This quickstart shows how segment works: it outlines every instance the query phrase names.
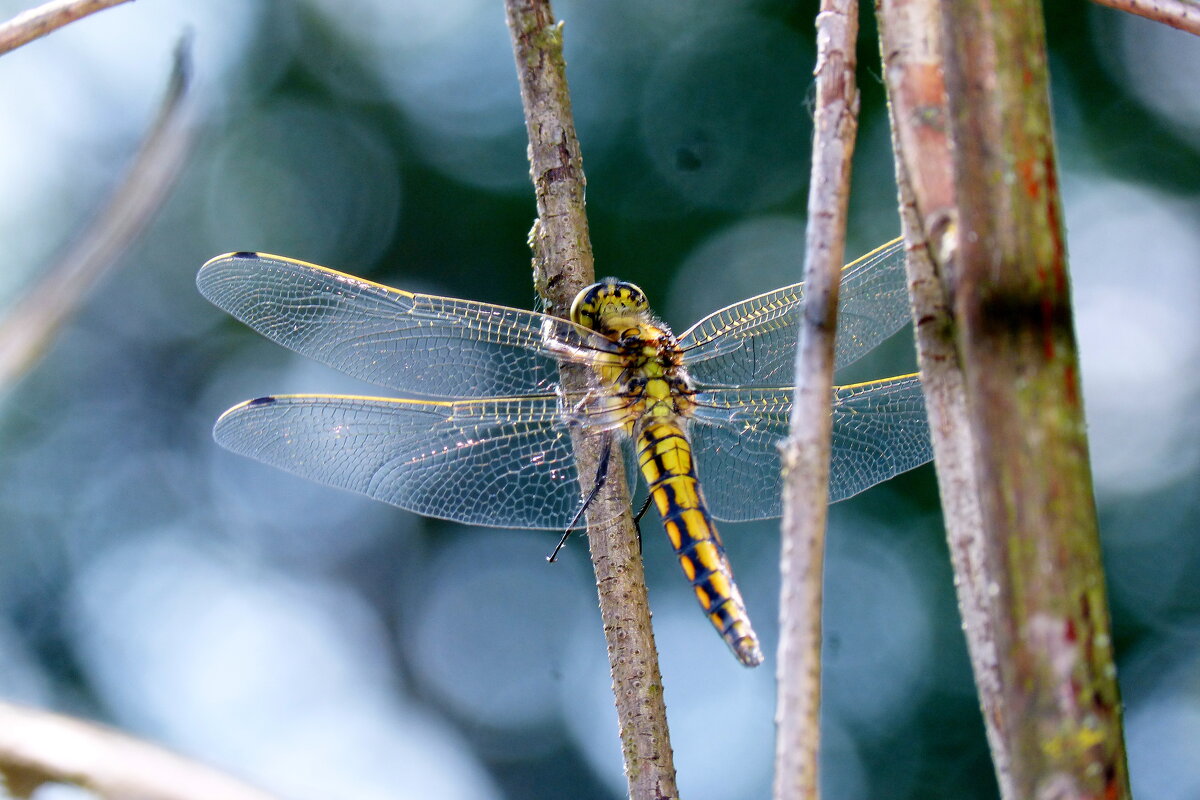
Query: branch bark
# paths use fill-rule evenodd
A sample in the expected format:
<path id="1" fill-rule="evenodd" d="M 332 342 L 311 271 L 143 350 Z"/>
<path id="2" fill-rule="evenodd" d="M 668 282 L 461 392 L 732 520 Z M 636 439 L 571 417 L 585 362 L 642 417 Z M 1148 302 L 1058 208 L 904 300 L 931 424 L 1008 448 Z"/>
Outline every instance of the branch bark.
<path id="1" fill-rule="evenodd" d="M 980 493 L 966 399 L 964 376 L 956 347 L 956 323 L 951 310 L 951 299 L 938 274 L 949 275 L 948 255 L 952 255 L 956 213 L 944 78 L 941 27 L 937 0 L 880 0 L 876 7 L 891 124 L 902 221 L 909 252 L 907 268 L 922 385 L 930 427 L 948 545 L 954 571 L 958 603 L 1001 798 L 1015 800 L 1007 733 L 1012 714 L 1004 705 L 995 628 L 999 616 L 998 597 L 989 590 L 1000 569 L 985 546 L 979 502 Z"/>
<path id="2" fill-rule="evenodd" d="M 1094 0 L 1097 4 L 1107 6 L 1150 19 L 1193 34 L 1200 35 L 1200 5 L 1194 0 Z"/>
<path id="3" fill-rule="evenodd" d="M 531 175 L 537 199 L 538 219 L 529 237 L 534 251 L 535 285 L 553 313 L 565 317 L 577 292 L 596 279 L 584 205 L 585 180 L 565 76 L 561 24 L 556 24 L 548 0 L 505 0 L 507 18 L 513 42 L 530 146 Z M 608 478 L 589 511 L 589 518 L 612 521 L 589 526 L 588 535 L 609 658 L 629 793 L 634 800 L 655 800 L 678 797 L 657 653 L 652 630 L 641 555 L 629 510 L 630 501 L 619 452 L 611 459 Z M 584 491 L 591 490 L 600 454 L 598 438 L 577 433 L 573 435 Z M 586 377 L 578 367 L 562 367 L 563 386 L 569 394 L 586 390 Z"/>
<path id="4" fill-rule="evenodd" d="M 816 103 L 805 259 L 805 300 L 796 359 L 796 387 L 788 439 L 781 448 L 784 477 L 781 561 L 780 638 L 777 667 L 777 729 L 774 798 L 819 798 L 818 777 L 822 579 L 832 435 L 832 394 L 837 306 L 844 251 L 851 160 L 856 134 L 859 102 L 855 79 L 858 4 L 852 0 L 823 0 L 817 19 Z"/>
<path id="5" fill-rule="evenodd" d="M 82 720 L 0 702 L 0 774 L 7 789 L 16 797 L 27 797 L 38 787 L 46 783 L 67 783 L 89 789 L 110 800 L 207 800 L 218 797 L 227 800 L 270 800 L 273 796 L 244 784 L 207 766 L 191 761 L 157 746 Z"/>
<path id="6" fill-rule="evenodd" d="M 130 0 L 53 0 L 42 5 L 19 14 L 10 20 L 0 25 L 0 55 L 6 53 L 52 32 L 87 15 L 121 4 Z"/>
<path id="7" fill-rule="evenodd" d="M 1129 798 L 1129 787 L 1079 378 L 1049 105 L 1048 76 L 1042 9 L 1037 0 L 951 1 L 942 5 L 954 181 L 958 211 L 958 248 L 952 295 L 981 488 L 980 500 L 989 561 L 1002 567 L 995 576 L 1000 615 L 996 630 L 1004 708 L 1012 714 L 1007 729 L 1015 798 Z"/>

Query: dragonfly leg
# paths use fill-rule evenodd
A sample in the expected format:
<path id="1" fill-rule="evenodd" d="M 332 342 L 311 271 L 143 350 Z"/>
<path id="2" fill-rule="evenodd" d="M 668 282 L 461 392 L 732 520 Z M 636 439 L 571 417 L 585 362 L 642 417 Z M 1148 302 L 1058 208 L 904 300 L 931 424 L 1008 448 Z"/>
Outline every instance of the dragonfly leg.
<path id="1" fill-rule="evenodd" d="M 546 560 L 551 563 L 555 562 L 559 552 L 565 545 L 571 533 L 578 528 L 579 523 L 587 509 L 595 499 L 607 479 L 613 440 L 611 432 L 605 432 L 602 438 L 602 449 L 593 486 L 564 532 L 560 540 Z"/>
<path id="2" fill-rule="evenodd" d="M 640 522 L 647 512 L 653 496 L 649 494 L 640 509 L 635 515 L 633 520 L 637 534 L 639 553 L 642 554 L 642 534 Z"/>

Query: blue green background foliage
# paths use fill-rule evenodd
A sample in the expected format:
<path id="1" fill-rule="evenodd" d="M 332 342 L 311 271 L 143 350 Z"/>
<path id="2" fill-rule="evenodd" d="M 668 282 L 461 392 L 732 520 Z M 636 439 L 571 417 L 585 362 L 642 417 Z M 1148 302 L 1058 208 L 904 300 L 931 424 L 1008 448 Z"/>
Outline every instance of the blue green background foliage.
<path id="1" fill-rule="evenodd" d="M 262 250 L 316 262 L 398 286 L 526 307 L 534 303 L 526 236 L 535 214 L 514 68 L 500 0 L 306 0 L 302 2 L 144 0 L 96 16 L 0 59 L 0 240 L 5 244 L 0 299 L 6 307 L 49 267 L 117 185 L 155 111 L 176 38 L 194 31 L 196 146 L 170 199 L 37 365 L 0 403 L 0 696 L 106 721 L 296 798 L 619 798 L 624 786 L 595 595 L 582 540 L 554 567 L 544 563 L 553 535 L 486 530 L 433 521 L 293 478 L 221 451 L 209 438 L 213 419 L 234 402 L 268 393 L 360 391 L 365 387 L 278 348 L 205 304 L 192 285 L 198 265 L 222 251 Z M 1159 800 L 1197 797 L 1200 774 L 1191 746 L 1200 734 L 1200 623 L 1197 384 L 1200 286 L 1200 43 L 1184 34 L 1080 2 L 1052 3 L 1049 27 L 1056 121 L 1089 424 L 1135 792 Z M 804 228 L 815 4 L 559 0 L 599 272 L 639 282 L 676 329 L 722 304 L 799 279 Z M 823 781 L 832 798 L 989 798 L 995 791 L 959 622 L 931 467 L 925 467 L 833 508 L 828 552 Z M 773 522 L 722 526 L 729 551 L 769 659 L 758 671 L 740 668 L 702 618 L 652 518 L 645 527 L 644 551 L 681 789 L 687 798 L 763 798 L 771 764 L 778 536 Z M 859 55 L 863 110 L 851 205 L 850 255 L 896 236 L 895 194 L 874 31 L 868 18 Z M 902 333 L 844 379 L 861 380 L 911 370 L 911 333 Z M 26 3 L 0 2 L 5 17 Z"/>

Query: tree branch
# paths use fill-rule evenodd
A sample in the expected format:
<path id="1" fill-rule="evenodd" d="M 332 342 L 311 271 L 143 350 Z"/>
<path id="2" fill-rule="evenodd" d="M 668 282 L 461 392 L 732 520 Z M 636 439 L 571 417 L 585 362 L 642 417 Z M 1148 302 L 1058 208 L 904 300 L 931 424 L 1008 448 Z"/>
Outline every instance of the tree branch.
<path id="1" fill-rule="evenodd" d="M 1200 5 L 1194 0 L 1094 0 L 1097 4 L 1107 6 L 1150 19 L 1193 34 L 1200 35 Z"/>
<path id="2" fill-rule="evenodd" d="M 953 300 L 971 425 L 974 433 L 987 558 L 1003 568 L 995 575 L 999 615 L 996 630 L 1004 708 L 1012 713 L 1007 729 L 1015 798 L 1129 798 L 1129 786 L 1083 410 L 1049 105 L 1048 72 L 1042 7 L 1036 0 L 952 1 L 942 3 L 943 36 L 946 42 L 946 78 L 959 232 Z"/>
<path id="3" fill-rule="evenodd" d="M 7 22 L 0 24 L 0 56 L 29 42 L 42 37 L 72 22 L 90 14 L 127 2 L 129 0 L 53 0 L 42 5 L 19 14 Z"/>
<path id="4" fill-rule="evenodd" d="M 930 427 L 948 545 L 954 571 L 958 602 L 1001 798 L 1015 800 L 1007 733 L 1011 712 L 1004 705 L 995 632 L 999 599 L 989 590 L 1002 566 L 991 561 L 984 545 L 978 483 L 965 392 L 965 380 L 955 344 L 956 324 L 951 311 L 951 300 L 937 274 L 949 274 L 945 257 L 953 247 L 955 203 L 944 79 L 941 29 L 937 0 L 879 0 L 877 12 L 903 224 L 909 252 L 907 268 L 922 384 Z"/>
<path id="5" fill-rule="evenodd" d="M 191 128 L 183 119 L 184 100 L 190 77 L 189 39 L 179 42 L 169 85 L 155 121 L 124 178 L 103 209 L 65 255 L 0 320 L 0 391 L 11 387 L 42 354 L 62 325 L 68 320 L 158 210 L 177 177 L 191 147 Z"/>
<path id="6" fill-rule="evenodd" d="M 817 19 L 816 103 L 805 256 L 805 298 L 796 359 L 796 387 L 788 439 L 781 448 L 784 477 L 781 562 L 780 637 L 777 668 L 777 730 L 774 796 L 778 798 L 819 798 L 818 776 L 822 578 L 832 437 L 832 394 L 837 307 L 847 219 L 851 160 L 856 134 L 859 102 L 855 79 L 858 4 L 852 0 L 823 0 Z"/>
<path id="7" fill-rule="evenodd" d="M 535 285 L 553 313 L 565 317 L 575 294 L 596 279 L 584 205 L 584 177 L 565 76 L 561 25 L 555 23 L 548 0 L 505 0 L 530 144 L 530 160 L 539 218 L 529 236 L 534 252 Z M 634 800 L 654 800 L 678 796 L 666 717 L 662 683 L 652 630 L 641 556 L 629 511 L 629 497 L 620 453 L 615 454 L 602 490 L 589 509 L 589 518 L 612 521 L 589 527 L 588 534 L 610 664 L 629 793 Z M 600 453 L 599 438 L 576 432 L 573 436 L 584 491 L 592 488 Z M 567 394 L 587 390 L 586 376 L 579 368 L 563 365 L 562 376 Z"/>
<path id="8" fill-rule="evenodd" d="M 0 702 L 0 774 L 9 791 L 16 797 L 27 797 L 38 787 L 46 783 L 67 783 L 89 789 L 111 800 L 267 800 L 272 796 L 208 767 L 151 744 L 82 720 Z"/>

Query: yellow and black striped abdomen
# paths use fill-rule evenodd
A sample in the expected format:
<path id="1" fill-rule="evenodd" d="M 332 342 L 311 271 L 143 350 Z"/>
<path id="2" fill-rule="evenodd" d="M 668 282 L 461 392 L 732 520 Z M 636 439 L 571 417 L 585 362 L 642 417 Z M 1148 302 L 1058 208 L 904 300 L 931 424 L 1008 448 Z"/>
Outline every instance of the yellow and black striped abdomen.
<path id="1" fill-rule="evenodd" d="M 637 439 L 638 460 L 665 529 L 685 574 L 691 584 L 706 615 L 744 666 L 757 666 L 763 658 L 757 637 L 752 628 L 723 546 L 706 506 L 694 466 L 691 446 L 680 426 L 672 421 L 656 421 L 645 425 Z"/>

